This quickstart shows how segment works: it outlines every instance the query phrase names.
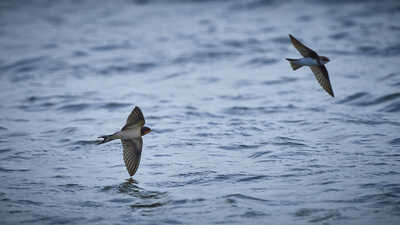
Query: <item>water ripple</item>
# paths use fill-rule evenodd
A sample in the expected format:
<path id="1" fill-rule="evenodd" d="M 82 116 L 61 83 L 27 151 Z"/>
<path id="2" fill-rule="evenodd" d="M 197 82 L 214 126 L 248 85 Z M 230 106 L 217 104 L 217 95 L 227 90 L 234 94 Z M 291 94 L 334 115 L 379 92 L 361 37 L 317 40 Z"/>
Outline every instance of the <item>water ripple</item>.
<path id="1" fill-rule="evenodd" d="M 236 200 L 240 200 L 256 202 L 264 203 L 265 202 L 270 202 L 270 201 L 265 199 L 249 196 L 251 195 L 246 195 L 238 193 L 234 194 L 231 194 L 223 196 L 221 197 L 229 201 L 237 202 L 236 201 Z"/>

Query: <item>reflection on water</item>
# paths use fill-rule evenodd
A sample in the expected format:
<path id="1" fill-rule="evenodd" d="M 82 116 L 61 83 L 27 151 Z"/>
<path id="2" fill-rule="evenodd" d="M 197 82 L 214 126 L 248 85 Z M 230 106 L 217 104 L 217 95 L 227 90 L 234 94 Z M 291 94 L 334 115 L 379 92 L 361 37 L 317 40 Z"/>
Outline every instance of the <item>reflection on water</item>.
<path id="1" fill-rule="evenodd" d="M 396 1 L 332 1 L 316 2 L 239 0 L 227 1 L 118 1 L 97 3 L 91 0 L 59 2 L 37 0 L 33 2 L 0 1 L 0 217 L 3 224 L 263 224 L 267 221 L 278 224 L 399 224 L 399 146 L 400 76 L 398 70 L 400 53 L 399 26 L 400 4 Z M 122 125 L 135 104 L 140 106 L 153 133 L 145 136 L 141 164 L 133 179 L 129 179 L 122 158 L 121 142 L 115 141 L 99 147 L 95 137 L 114 132 Z M 299 55 L 289 41 L 288 32 L 332 60 L 327 65 L 336 98 L 332 98 L 325 94 L 308 68 L 292 71 L 285 58 Z"/>

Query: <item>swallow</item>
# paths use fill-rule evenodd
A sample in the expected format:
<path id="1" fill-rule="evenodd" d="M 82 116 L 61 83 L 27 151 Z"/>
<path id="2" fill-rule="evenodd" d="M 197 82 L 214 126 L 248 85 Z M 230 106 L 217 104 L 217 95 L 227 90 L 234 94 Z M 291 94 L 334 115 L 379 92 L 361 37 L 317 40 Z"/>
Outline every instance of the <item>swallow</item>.
<path id="1" fill-rule="evenodd" d="M 143 136 L 151 132 L 150 128 L 145 126 L 145 121 L 144 117 L 140 108 L 136 106 L 130 114 L 127 119 L 126 123 L 121 130 L 113 134 L 109 135 L 100 136 L 99 138 L 103 138 L 103 140 L 97 144 L 106 143 L 116 139 L 120 139 L 122 143 L 123 149 L 123 159 L 128 172 L 131 177 L 135 174 L 139 166 L 141 155 L 143 143 L 142 136 Z"/>
<path id="2" fill-rule="evenodd" d="M 324 56 L 320 56 L 314 51 L 303 44 L 291 35 L 289 33 L 290 40 L 293 45 L 300 53 L 304 58 L 296 59 L 286 58 L 289 62 L 293 70 L 297 70 L 303 66 L 309 66 L 311 70 L 315 76 L 317 80 L 324 90 L 334 98 L 334 95 L 330 81 L 327 69 L 324 65 L 330 61 L 328 57 Z"/>

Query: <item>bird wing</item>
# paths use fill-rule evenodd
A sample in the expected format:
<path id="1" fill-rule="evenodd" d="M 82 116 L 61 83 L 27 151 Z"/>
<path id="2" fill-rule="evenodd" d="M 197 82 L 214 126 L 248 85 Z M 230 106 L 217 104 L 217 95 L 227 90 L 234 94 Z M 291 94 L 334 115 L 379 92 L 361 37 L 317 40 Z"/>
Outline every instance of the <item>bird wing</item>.
<path id="1" fill-rule="evenodd" d="M 326 68 L 324 65 L 319 65 L 321 66 L 310 66 L 311 69 L 320 85 L 324 88 L 325 91 L 329 93 L 333 98 L 334 96 L 334 95 L 330 81 L 327 69 Z"/>
<path id="2" fill-rule="evenodd" d="M 133 126 L 140 127 L 144 126 L 145 122 L 144 116 L 143 115 L 139 107 L 136 106 L 132 111 L 128 117 L 126 123 L 122 129 L 120 130 L 125 130 Z"/>
<path id="3" fill-rule="evenodd" d="M 289 34 L 290 39 L 293 45 L 300 53 L 304 58 L 309 57 L 319 59 L 319 57 L 317 53 L 303 44 L 291 35 Z"/>
<path id="4" fill-rule="evenodd" d="M 133 176 L 136 172 L 139 166 L 141 155 L 143 142 L 141 137 L 133 139 L 121 139 L 122 144 L 123 148 L 123 157 L 125 164 L 126 167 L 130 176 Z"/>

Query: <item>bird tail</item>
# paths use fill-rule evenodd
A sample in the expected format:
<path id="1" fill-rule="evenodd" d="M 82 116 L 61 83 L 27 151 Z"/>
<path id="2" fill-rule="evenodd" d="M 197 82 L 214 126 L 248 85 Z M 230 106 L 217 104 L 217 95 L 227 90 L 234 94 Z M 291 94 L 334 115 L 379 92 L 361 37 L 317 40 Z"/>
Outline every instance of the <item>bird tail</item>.
<path id="1" fill-rule="evenodd" d="M 295 59 L 286 58 L 286 60 L 288 60 L 293 70 L 296 70 L 302 67 L 303 66 L 296 63 L 297 60 Z"/>
<path id="2" fill-rule="evenodd" d="M 117 136 L 118 133 L 118 132 L 111 135 L 104 135 L 97 138 L 103 138 L 103 140 L 102 140 L 98 143 L 99 145 L 102 144 L 109 142 L 116 139 L 119 139 L 118 134 Z"/>

